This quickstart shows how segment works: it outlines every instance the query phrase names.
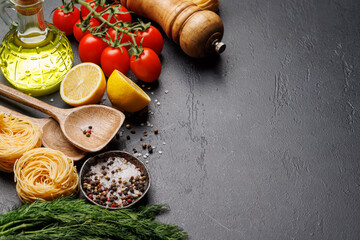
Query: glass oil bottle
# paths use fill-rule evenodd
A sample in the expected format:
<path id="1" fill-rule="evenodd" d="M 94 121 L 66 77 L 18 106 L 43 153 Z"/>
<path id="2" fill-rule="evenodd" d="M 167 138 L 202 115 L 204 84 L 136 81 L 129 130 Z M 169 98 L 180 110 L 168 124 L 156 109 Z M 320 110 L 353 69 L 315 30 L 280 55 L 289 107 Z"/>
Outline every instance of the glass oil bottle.
<path id="1" fill-rule="evenodd" d="M 11 29 L 6 35 L 3 40 L 0 51 L 0 68 L 5 77 L 14 87 L 23 92 L 36 96 L 40 96 L 49 94 L 58 90 L 61 82 L 65 74 L 71 69 L 73 61 L 72 49 L 68 40 L 64 34 L 52 25 L 48 24 L 44 20 L 42 4 L 44 0 L 0 0 L 0 16 Z M 17 21 L 12 20 L 6 10 L 9 8 L 16 9 Z"/>

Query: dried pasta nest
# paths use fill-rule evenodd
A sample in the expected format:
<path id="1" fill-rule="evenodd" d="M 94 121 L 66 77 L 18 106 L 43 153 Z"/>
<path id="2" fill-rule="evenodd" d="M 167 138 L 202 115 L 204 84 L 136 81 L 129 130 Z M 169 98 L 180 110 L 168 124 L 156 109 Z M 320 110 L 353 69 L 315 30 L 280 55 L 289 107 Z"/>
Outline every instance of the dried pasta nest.
<path id="1" fill-rule="evenodd" d="M 41 147 L 42 134 L 42 130 L 37 124 L 33 123 L 26 118 L 13 116 L 14 115 L 8 114 L 0 113 L 0 171 L 8 172 L 12 172 L 15 161 L 19 158 L 26 152 L 32 149 L 36 148 Z"/>
<path id="2" fill-rule="evenodd" d="M 219 9 L 219 0 L 192 0 L 195 4 L 199 6 L 201 9 L 208 10 L 215 12 L 217 12 Z"/>
<path id="3" fill-rule="evenodd" d="M 72 160 L 62 153 L 62 152 L 48 148 L 36 148 L 24 153 L 22 157 L 15 162 L 14 171 L 17 192 L 21 201 L 25 203 L 30 203 L 39 200 L 50 201 L 60 197 L 69 196 L 77 193 L 79 188 L 78 183 L 78 174 Z"/>

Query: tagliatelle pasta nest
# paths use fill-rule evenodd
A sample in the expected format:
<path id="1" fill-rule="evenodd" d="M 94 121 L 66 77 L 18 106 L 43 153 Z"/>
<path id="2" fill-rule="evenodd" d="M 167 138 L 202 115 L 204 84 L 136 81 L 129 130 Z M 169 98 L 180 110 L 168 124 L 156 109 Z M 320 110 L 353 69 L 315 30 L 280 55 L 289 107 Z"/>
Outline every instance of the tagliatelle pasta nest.
<path id="1" fill-rule="evenodd" d="M 22 157 L 15 162 L 14 170 L 17 192 L 22 202 L 29 203 L 39 200 L 50 201 L 60 197 L 69 196 L 78 192 L 79 187 L 78 174 L 72 160 L 62 153 L 62 152 L 48 148 L 36 148 L 24 153 Z"/>
<path id="2" fill-rule="evenodd" d="M 35 148 L 41 147 L 42 134 L 42 130 L 37 124 L 33 123 L 26 118 L 13 116 L 14 115 L 8 114 L 0 113 L 0 171 L 8 172 L 12 172 L 15 161 L 22 156 L 25 152 Z"/>

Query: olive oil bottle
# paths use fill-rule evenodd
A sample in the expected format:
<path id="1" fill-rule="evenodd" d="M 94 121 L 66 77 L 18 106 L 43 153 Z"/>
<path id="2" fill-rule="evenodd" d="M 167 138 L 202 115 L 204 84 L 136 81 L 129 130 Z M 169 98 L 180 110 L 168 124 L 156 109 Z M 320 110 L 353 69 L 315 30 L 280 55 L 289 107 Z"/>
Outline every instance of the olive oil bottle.
<path id="1" fill-rule="evenodd" d="M 43 0 L 0 0 L 0 16 L 11 29 L 6 35 L 3 40 L 0 51 L 0 68 L 6 79 L 16 88 L 26 93 L 36 96 L 40 96 L 49 94 L 58 90 L 61 82 L 64 76 L 72 67 L 73 58 L 71 46 L 65 35 L 52 25 L 49 24 L 44 21 L 42 4 Z M 15 8 L 17 15 L 17 21 L 15 22 L 10 18 L 5 9 L 9 7 Z"/>

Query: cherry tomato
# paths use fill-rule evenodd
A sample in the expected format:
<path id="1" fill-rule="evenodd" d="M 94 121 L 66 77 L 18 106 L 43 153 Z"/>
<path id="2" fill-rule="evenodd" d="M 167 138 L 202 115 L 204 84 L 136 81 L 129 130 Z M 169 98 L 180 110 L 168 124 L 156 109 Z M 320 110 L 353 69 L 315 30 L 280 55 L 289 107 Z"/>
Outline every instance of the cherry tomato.
<path id="1" fill-rule="evenodd" d="M 160 60 L 158 56 L 152 49 L 148 48 L 143 48 L 144 51 L 143 51 L 137 59 L 135 55 L 131 55 L 130 62 L 130 67 L 135 76 L 144 82 L 153 82 L 159 78 L 161 71 L 161 64 Z"/>
<path id="2" fill-rule="evenodd" d="M 124 13 L 119 13 L 112 16 L 109 22 L 113 24 L 114 23 L 121 20 L 121 21 L 126 22 L 132 22 L 131 14 L 129 12 L 125 7 L 121 6 L 120 5 L 119 11 L 123 12 Z M 103 15 L 104 19 L 108 20 L 109 13 Z M 116 5 L 112 5 L 112 7 L 116 7 L 118 5 L 114 4 Z"/>
<path id="3" fill-rule="evenodd" d="M 111 74 L 115 69 L 123 73 L 123 74 L 127 74 L 130 64 L 130 57 L 126 48 L 122 47 L 122 49 L 117 48 L 113 48 L 109 46 L 109 47 L 105 48 L 102 53 L 101 56 L 101 66 L 106 76 L 109 77 Z"/>
<path id="4" fill-rule="evenodd" d="M 79 44 L 79 55 L 82 62 L 91 62 L 99 65 L 102 52 L 107 46 L 107 45 L 101 38 L 93 36 L 92 34 L 88 33 L 88 34 L 84 36 L 81 40 Z"/>
<path id="5" fill-rule="evenodd" d="M 109 35 L 112 41 L 115 41 L 116 30 L 112 28 L 109 28 L 109 30 L 107 32 Z M 126 34 L 123 34 L 123 36 L 120 42 L 121 43 L 132 42 L 132 40 L 130 36 Z M 131 46 L 129 45 L 125 45 L 127 46 L 123 46 L 128 50 Z M 120 38 L 121 34 L 121 32 L 118 33 L 118 38 Z M 109 39 L 107 35 L 105 38 L 108 39 Z"/>
<path id="6" fill-rule="evenodd" d="M 90 12 L 85 6 L 81 5 L 80 10 L 82 14 L 82 17 L 83 19 L 87 17 L 87 16 Z M 99 6 L 94 10 L 99 13 L 100 12 L 106 9 L 102 6 Z M 94 2 L 89 5 L 91 6 L 89 7 L 94 8 L 96 3 Z M 86 3 L 87 1 L 87 3 L 92 1 L 94 0 L 85 0 Z"/>
<path id="7" fill-rule="evenodd" d="M 138 45 L 140 44 L 141 40 L 142 39 L 143 39 L 142 46 L 145 48 L 150 48 L 154 50 L 158 55 L 161 53 L 163 46 L 163 38 L 159 30 L 153 26 L 152 25 L 145 31 L 138 31 L 137 34 L 136 38 L 135 38 Z"/>
<path id="8" fill-rule="evenodd" d="M 81 23 L 81 21 L 80 19 L 74 24 L 73 29 L 73 33 L 77 41 L 80 42 L 83 37 L 90 32 L 89 31 L 89 30 L 82 32 L 82 30 L 78 27 L 75 25 Z M 91 18 L 89 24 L 90 27 L 94 28 L 98 26 L 100 26 L 100 24 L 95 18 Z"/>
<path id="9" fill-rule="evenodd" d="M 80 17 L 80 12 L 78 8 L 74 7 L 74 11 L 73 12 L 65 13 L 64 12 L 62 9 L 56 9 L 53 15 L 53 24 L 60 30 L 64 32 L 67 37 L 73 33 L 73 27 L 75 23 Z"/>

